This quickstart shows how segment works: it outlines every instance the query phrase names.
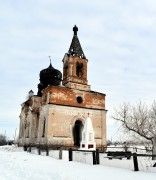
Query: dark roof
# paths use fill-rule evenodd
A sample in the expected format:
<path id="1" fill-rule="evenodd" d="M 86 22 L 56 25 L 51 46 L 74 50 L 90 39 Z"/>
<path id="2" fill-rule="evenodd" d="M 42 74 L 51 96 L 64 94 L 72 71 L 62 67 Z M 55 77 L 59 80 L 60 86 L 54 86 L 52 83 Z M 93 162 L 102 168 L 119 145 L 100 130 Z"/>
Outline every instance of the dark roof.
<path id="1" fill-rule="evenodd" d="M 71 55 L 76 56 L 81 58 L 86 59 L 85 55 L 83 51 L 77 35 L 78 27 L 75 25 L 73 28 L 74 33 L 72 41 L 70 47 L 68 51 L 68 54 Z"/>
<path id="2" fill-rule="evenodd" d="M 56 85 L 56 86 L 60 85 L 62 78 L 62 73 L 58 70 L 53 67 L 51 63 L 51 61 L 49 67 L 40 71 L 40 83 L 38 85 L 38 96 L 42 96 L 42 90 L 48 86 L 49 85 Z"/>

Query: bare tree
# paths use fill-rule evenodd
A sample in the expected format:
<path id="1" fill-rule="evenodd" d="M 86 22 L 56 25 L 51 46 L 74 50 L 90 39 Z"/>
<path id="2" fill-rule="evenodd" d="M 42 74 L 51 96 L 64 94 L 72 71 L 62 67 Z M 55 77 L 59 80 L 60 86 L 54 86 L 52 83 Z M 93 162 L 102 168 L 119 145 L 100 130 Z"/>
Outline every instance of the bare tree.
<path id="1" fill-rule="evenodd" d="M 141 137 L 149 141 L 151 141 L 152 145 L 153 154 L 156 155 L 156 103 L 154 100 L 154 103 L 150 106 L 149 107 L 145 104 L 142 104 L 140 101 L 138 104 L 134 105 L 132 105 L 128 103 L 124 103 L 121 105 L 120 105 L 118 109 L 115 109 L 115 112 L 113 116 L 112 115 L 113 119 L 114 119 L 120 122 L 121 122 L 122 126 L 126 132 L 127 133 L 132 133 L 134 136 L 137 135 L 137 137 Z"/>

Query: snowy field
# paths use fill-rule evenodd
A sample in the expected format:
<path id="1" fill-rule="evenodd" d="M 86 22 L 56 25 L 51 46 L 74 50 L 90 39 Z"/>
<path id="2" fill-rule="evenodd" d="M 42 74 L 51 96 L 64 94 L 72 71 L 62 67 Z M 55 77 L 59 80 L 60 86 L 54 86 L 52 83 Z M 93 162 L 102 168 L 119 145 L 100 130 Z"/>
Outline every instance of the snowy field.
<path id="1" fill-rule="evenodd" d="M 62 160 L 58 160 L 51 157 L 37 155 L 24 152 L 22 148 L 18 148 L 13 146 L 0 146 L 0 180 L 102 180 L 107 178 L 110 180 L 156 180 L 156 173 L 148 171 L 144 172 L 143 171 L 135 172 L 133 170 L 110 167 L 102 165 L 93 165 L 85 164 L 77 162 L 70 162 L 66 159 Z"/>

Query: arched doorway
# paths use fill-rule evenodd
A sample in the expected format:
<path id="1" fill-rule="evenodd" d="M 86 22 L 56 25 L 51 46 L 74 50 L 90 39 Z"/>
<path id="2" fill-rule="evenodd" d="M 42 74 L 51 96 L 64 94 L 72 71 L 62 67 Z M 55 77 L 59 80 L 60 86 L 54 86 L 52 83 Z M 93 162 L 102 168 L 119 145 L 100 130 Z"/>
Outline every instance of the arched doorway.
<path id="1" fill-rule="evenodd" d="M 74 146 L 80 146 L 80 143 L 82 138 L 82 134 L 83 124 L 81 120 L 76 120 L 76 121 L 73 128 L 73 134 L 74 142 Z"/>

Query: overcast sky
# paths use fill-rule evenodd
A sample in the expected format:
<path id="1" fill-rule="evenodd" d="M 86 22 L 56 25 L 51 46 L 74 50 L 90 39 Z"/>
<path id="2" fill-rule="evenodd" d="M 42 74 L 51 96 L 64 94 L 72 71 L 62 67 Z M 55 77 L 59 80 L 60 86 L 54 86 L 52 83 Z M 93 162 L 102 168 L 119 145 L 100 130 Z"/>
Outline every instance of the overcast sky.
<path id="1" fill-rule="evenodd" d="M 156 0 L 98 0 L 94 1 L 86 0 L 29 0 L 25 1 L 19 0 L 10 0 L 4 1 L 0 0 L 0 90 L 1 94 L 0 99 L 0 133 L 6 133 L 7 136 L 12 139 L 15 133 L 15 129 L 19 130 L 19 116 L 21 108 L 20 104 L 25 101 L 28 91 L 32 89 L 36 95 L 39 81 L 39 71 L 49 66 L 49 60 L 48 56 L 51 56 L 52 61 L 52 65 L 62 71 L 63 66 L 62 61 L 64 54 L 68 51 L 73 35 L 72 29 L 75 24 L 79 27 L 78 36 L 84 52 L 88 60 L 88 81 L 91 86 L 92 90 L 101 92 L 106 94 L 107 124 L 108 139 L 115 138 L 118 130 L 115 123 L 109 118 L 113 112 L 113 108 L 125 102 L 135 103 L 139 101 L 145 102 L 149 104 L 153 102 L 156 96 L 156 4 Z"/>

